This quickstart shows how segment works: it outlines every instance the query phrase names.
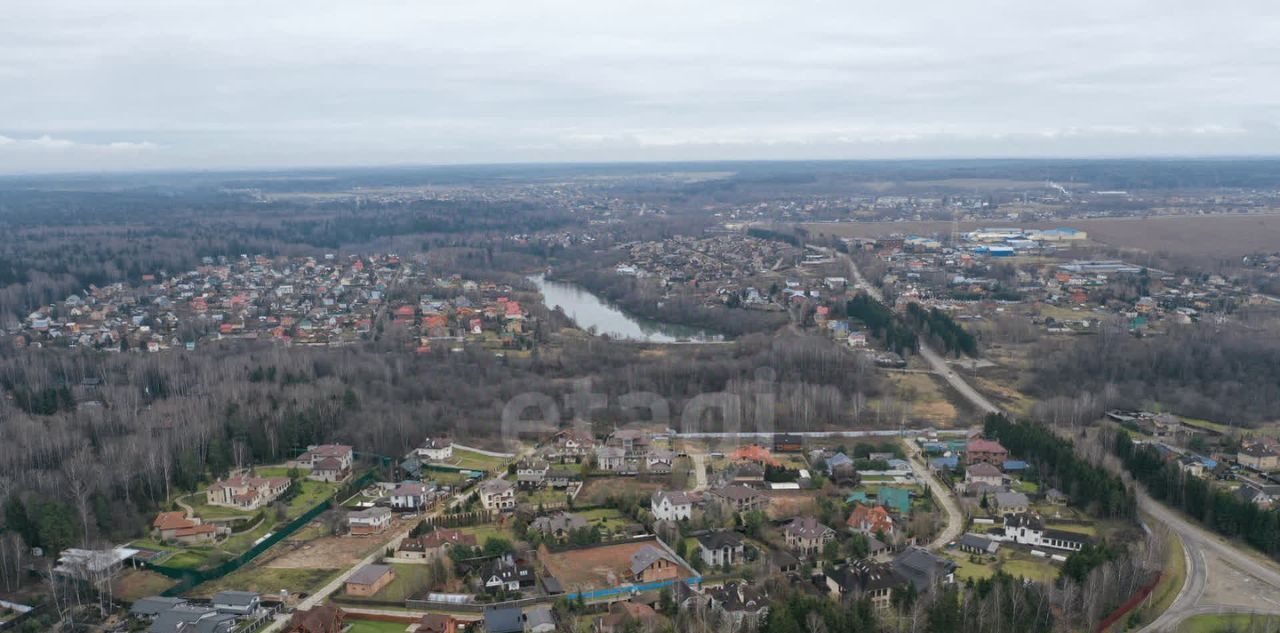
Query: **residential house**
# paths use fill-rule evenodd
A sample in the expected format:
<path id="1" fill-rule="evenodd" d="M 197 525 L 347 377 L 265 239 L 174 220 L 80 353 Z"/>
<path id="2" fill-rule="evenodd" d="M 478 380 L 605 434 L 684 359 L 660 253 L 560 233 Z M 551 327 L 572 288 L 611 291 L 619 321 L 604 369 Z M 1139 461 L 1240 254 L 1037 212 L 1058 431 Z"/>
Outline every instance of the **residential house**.
<path id="1" fill-rule="evenodd" d="M 1003 527 L 987 531 L 987 537 L 994 540 L 1007 541 L 1035 547 L 1044 547 L 1072 551 L 1080 551 L 1089 541 L 1089 537 L 1077 533 L 1059 530 L 1046 529 L 1039 515 L 1031 512 L 1004 515 Z"/>
<path id="2" fill-rule="evenodd" d="M 595 618 L 595 627 L 596 633 L 623 633 L 634 629 L 630 627 L 636 627 L 640 630 L 650 630 L 661 618 L 652 607 L 642 603 L 627 600 L 610 603 L 607 614 Z"/>
<path id="3" fill-rule="evenodd" d="M 534 608 L 525 613 L 525 619 L 523 627 L 523 633 L 554 633 L 557 627 L 556 623 L 556 619 L 550 606 L 543 605 Z"/>
<path id="4" fill-rule="evenodd" d="M 556 539 L 565 539 L 575 530 L 587 528 L 589 523 L 579 515 L 562 511 L 549 515 L 535 518 L 528 526 L 528 530 Z"/>
<path id="5" fill-rule="evenodd" d="M 349 533 L 354 536 L 363 536 L 379 534 L 388 528 L 390 524 L 392 513 L 390 509 L 382 507 L 375 507 L 362 510 L 349 512 L 347 518 Z"/>
<path id="6" fill-rule="evenodd" d="M 344 622 L 346 614 L 342 609 L 332 605 L 324 604 L 305 610 L 294 611 L 284 629 L 284 633 L 340 633 L 345 627 Z"/>
<path id="7" fill-rule="evenodd" d="M 954 583 L 954 573 L 957 567 L 956 563 L 948 559 L 933 554 L 922 548 L 912 547 L 902 552 L 892 560 L 893 570 L 912 583 L 919 593 L 926 593 L 941 584 Z"/>
<path id="8" fill-rule="evenodd" d="M 291 464 L 297 467 L 311 470 L 307 478 L 321 481 L 334 482 L 345 480 L 350 474 L 354 458 L 353 447 L 347 445 L 331 444 L 310 446 Z"/>
<path id="9" fill-rule="evenodd" d="M 777 453 L 798 453 L 803 452 L 803 440 L 802 436 L 795 434 L 775 434 L 773 438 L 773 451 Z"/>
<path id="10" fill-rule="evenodd" d="M 819 523 L 816 518 L 809 516 L 795 518 L 783 531 L 787 547 L 803 556 L 817 556 L 821 554 L 824 546 L 835 539 L 835 531 Z"/>
<path id="11" fill-rule="evenodd" d="M 545 461 L 534 459 L 522 459 L 517 465 L 517 485 L 520 490 L 533 490 L 541 488 L 546 484 L 546 478 L 549 470 L 549 466 Z"/>
<path id="12" fill-rule="evenodd" d="M 397 559 L 410 560 L 432 560 L 445 557 L 450 548 L 458 546 L 473 548 L 478 545 L 478 541 L 474 535 L 466 534 L 458 530 L 446 528 L 438 528 L 421 536 L 402 539 L 395 551 L 393 557 Z"/>
<path id="13" fill-rule="evenodd" d="M 906 586 L 907 580 L 897 573 L 891 564 L 865 560 L 861 560 L 835 568 L 825 575 L 825 584 L 832 597 L 839 599 L 852 595 L 866 596 L 877 609 L 884 609 L 891 606 L 892 591 Z"/>
<path id="14" fill-rule="evenodd" d="M 676 579 L 679 575 L 679 565 L 674 555 L 657 545 L 649 544 L 642 547 L 631 556 L 630 563 L 630 570 L 631 578 L 634 582 L 645 583 Z"/>
<path id="15" fill-rule="evenodd" d="M 235 627 L 238 616 L 221 613 L 210 607 L 185 604 L 173 607 L 156 615 L 147 629 L 147 633 L 231 633 Z"/>
<path id="16" fill-rule="evenodd" d="M 986 462 L 977 462 L 967 467 L 964 481 L 966 488 L 975 484 L 983 484 L 992 487 L 1000 487 L 1003 483 L 1004 477 L 1000 469 L 994 465 Z"/>
<path id="17" fill-rule="evenodd" d="M 1268 472 L 1280 469 L 1280 452 L 1265 443 L 1256 442 L 1242 445 L 1237 454 L 1236 459 L 1240 465 L 1254 470 Z"/>
<path id="18" fill-rule="evenodd" d="M 175 607 L 189 604 L 185 598 L 152 596 L 135 600 L 130 606 L 129 613 L 131 617 L 144 620 L 152 620 L 161 613 Z"/>
<path id="19" fill-rule="evenodd" d="M 999 548 L 999 542 L 974 533 L 966 533 L 959 538 L 957 542 L 958 547 L 963 551 L 974 554 L 985 555 L 995 555 Z"/>
<path id="20" fill-rule="evenodd" d="M 411 482 L 404 482 L 397 485 L 390 494 L 390 502 L 393 509 L 401 511 L 417 511 L 422 509 L 427 505 L 429 490 L 427 486 L 421 483 Z"/>
<path id="21" fill-rule="evenodd" d="M 564 489 L 570 487 L 579 477 L 578 473 L 570 468 L 558 467 L 553 467 L 548 469 L 546 476 L 546 485 L 555 489 Z"/>
<path id="22" fill-rule="evenodd" d="M 746 512 L 761 511 L 768 505 L 768 497 L 762 493 L 746 486 L 736 485 L 731 485 L 720 488 L 710 490 L 709 493 L 713 499 L 726 505 L 729 510 L 736 512 Z"/>
<path id="23" fill-rule="evenodd" d="M 556 435 L 548 449 L 543 453 L 548 459 L 562 463 L 579 463 L 585 457 L 593 453 L 596 446 L 596 441 L 589 433 L 570 430 L 565 430 Z"/>
<path id="24" fill-rule="evenodd" d="M 153 522 L 152 535 L 155 540 L 162 542 L 176 542 L 188 545 L 211 542 L 215 540 L 218 531 L 216 526 L 203 524 L 199 518 L 188 519 L 183 511 L 160 512 Z"/>
<path id="25" fill-rule="evenodd" d="M 699 548 L 699 555 L 703 563 L 709 568 L 717 568 L 737 565 L 743 563 L 745 550 L 742 540 L 736 533 L 726 530 L 715 530 L 700 535 L 696 537 Z"/>
<path id="26" fill-rule="evenodd" d="M 433 462 L 442 462 L 451 459 L 453 455 L 453 443 L 451 439 L 443 437 L 438 437 L 434 438 L 428 438 L 416 450 L 416 454 L 420 459 Z"/>
<path id="27" fill-rule="evenodd" d="M 1021 492 L 1011 491 L 1003 491 L 996 493 L 989 501 L 993 501 L 994 508 L 1001 513 L 1023 513 L 1028 511 L 1030 502 L 1027 496 Z"/>
<path id="28" fill-rule="evenodd" d="M 218 480 L 206 490 L 206 501 L 208 505 L 238 508 L 244 510 L 255 510 L 269 504 L 286 491 L 291 486 L 291 480 L 287 477 L 274 477 L 264 478 L 245 475 L 238 475 Z"/>
<path id="29" fill-rule="evenodd" d="M 211 603 L 212 607 L 220 613 L 230 614 L 242 617 L 255 613 L 261 606 L 261 597 L 259 593 L 247 591 L 221 591 L 213 596 Z"/>
<path id="30" fill-rule="evenodd" d="M 482 575 L 483 585 L 486 590 L 491 592 L 504 591 L 515 592 L 524 587 L 532 586 L 536 581 L 533 571 L 529 566 L 511 556 L 507 555 L 493 560 Z"/>
<path id="31" fill-rule="evenodd" d="M 729 624 L 728 630 L 741 630 L 745 627 L 749 629 L 763 623 L 768 614 L 769 604 L 769 596 L 760 589 L 742 581 L 732 581 L 718 587 L 705 589 L 711 608 L 724 615 Z"/>
<path id="32" fill-rule="evenodd" d="M 514 510 L 516 506 L 515 489 L 511 483 L 501 479 L 490 479 L 480 484 L 478 492 L 479 498 L 482 505 L 486 510 L 505 512 Z"/>
<path id="33" fill-rule="evenodd" d="M 627 464 L 626 455 L 624 449 L 613 446 L 600 446 L 595 449 L 596 466 L 599 470 L 613 472 L 619 472 L 627 470 Z"/>
<path id="34" fill-rule="evenodd" d="M 680 491 L 669 491 L 661 490 L 653 493 L 651 500 L 651 512 L 655 520 L 664 521 L 689 520 L 692 515 L 692 500 L 686 492 Z"/>
<path id="35" fill-rule="evenodd" d="M 394 568 L 389 565 L 379 564 L 369 564 L 363 566 L 345 580 L 344 587 L 345 593 L 350 596 L 365 597 L 373 596 L 395 578 Z"/>
<path id="36" fill-rule="evenodd" d="M 974 439 L 967 443 L 965 449 L 965 463 L 970 465 L 982 462 L 990 464 L 998 468 L 1008 459 L 1008 451 L 997 441 L 982 439 Z"/>
<path id="37" fill-rule="evenodd" d="M 883 506 L 866 506 L 859 503 L 854 508 L 847 522 L 849 528 L 855 532 L 870 536 L 880 535 L 877 538 L 892 538 L 894 531 L 894 522 Z"/>
<path id="38" fill-rule="evenodd" d="M 417 633 L 457 633 L 458 625 L 458 621 L 454 618 L 448 615 L 436 613 L 430 613 L 422 616 L 418 623 Z"/>
<path id="39" fill-rule="evenodd" d="M 648 452 L 649 444 L 649 433 L 639 429 L 618 429 L 606 441 L 607 445 L 623 449 L 626 458 L 641 458 Z"/>
<path id="40" fill-rule="evenodd" d="M 484 610 L 483 625 L 485 633 L 523 633 L 524 621 L 523 613 L 521 607 L 499 607 Z"/>

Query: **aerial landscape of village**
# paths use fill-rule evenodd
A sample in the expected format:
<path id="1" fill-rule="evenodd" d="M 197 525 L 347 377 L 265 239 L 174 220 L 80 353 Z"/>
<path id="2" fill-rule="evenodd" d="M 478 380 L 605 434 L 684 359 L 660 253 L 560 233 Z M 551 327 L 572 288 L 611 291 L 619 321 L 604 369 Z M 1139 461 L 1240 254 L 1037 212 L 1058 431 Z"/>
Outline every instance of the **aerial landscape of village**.
<path id="1" fill-rule="evenodd" d="M 212 191 L 204 177 L 159 174 L 134 184 L 128 205 L 91 216 L 43 211 L 112 193 L 114 178 L 13 177 L 4 182 L 3 288 L 0 343 L 4 516 L 0 542 L 0 598 L 14 630 L 41 630 L 59 621 L 150 633 L 517 631 L 791 630 L 822 625 L 851 630 L 1206 630 L 1280 613 L 1280 495 L 1280 423 L 1276 423 L 1280 254 L 1248 236 L 1280 224 L 1280 193 L 1267 161 L 1241 161 L 1239 186 L 1121 187 L 1126 179 L 1158 182 L 1164 164 L 1025 161 L 1013 167 L 976 162 L 806 164 L 814 180 L 761 187 L 797 165 L 660 166 L 226 174 Z M 128 217 L 131 239 L 72 248 L 83 233 L 109 235 Z M 1194 226 L 1199 243 L 1182 250 L 1168 233 Z M 179 200 L 181 221 L 145 209 Z M 518 208 L 513 230 L 492 218 Z M 1082 176 L 1109 169 L 1102 189 Z M 1066 176 L 1015 181 L 1024 171 Z"/>
<path id="2" fill-rule="evenodd" d="M 1280 633 L 1280 63 L 1280 12 L 1274 2 L 919 0 L 909 3 L 750 0 L 634 1 L 10 0 L 0 21 L 0 633 Z"/>

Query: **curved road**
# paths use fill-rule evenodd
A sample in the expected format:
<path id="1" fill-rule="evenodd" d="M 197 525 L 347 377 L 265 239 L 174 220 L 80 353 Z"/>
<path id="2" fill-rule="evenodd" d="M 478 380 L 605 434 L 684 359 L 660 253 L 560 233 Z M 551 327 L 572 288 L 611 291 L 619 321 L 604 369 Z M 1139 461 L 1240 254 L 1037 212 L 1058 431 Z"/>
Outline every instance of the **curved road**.
<path id="1" fill-rule="evenodd" d="M 1173 633 L 1186 618 L 1197 615 L 1225 613 L 1280 614 L 1280 566 L 1252 551 L 1238 547 L 1151 498 L 1144 491 L 1138 490 L 1138 503 L 1141 510 L 1179 536 L 1184 548 L 1187 576 L 1183 586 L 1169 608 L 1151 623 L 1139 629 L 1140 633 Z M 943 376 L 954 389 L 979 410 L 998 413 L 1002 411 L 948 367 L 943 359 L 922 341 L 920 354 L 939 375 Z M 853 260 L 846 254 L 841 253 L 857 286 L 882 303 L 881 292 L 864 279 Z"/>

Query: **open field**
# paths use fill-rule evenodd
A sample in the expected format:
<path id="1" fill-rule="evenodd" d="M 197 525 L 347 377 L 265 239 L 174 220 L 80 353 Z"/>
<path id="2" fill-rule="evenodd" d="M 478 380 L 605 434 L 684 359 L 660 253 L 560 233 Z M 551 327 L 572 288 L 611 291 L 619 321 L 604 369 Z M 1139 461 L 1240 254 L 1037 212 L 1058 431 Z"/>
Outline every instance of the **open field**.
<path id="1" fill-rule="evenodd" d="M 495 457 L 455 447 L 451 458 L 439 464 L 446 465 L 464 469 L 490 472 L 502 467 L 510 460 L 506 458 Z"/>
<path id="2" fill-rule="evenodd" d="M 647 497 L 655 491 L 668 487 L 662 483 L 641 481 L 635 478 L 593 477 L 586 481 L 584 490 L 579 494 L 576 502 L 580 505 L 598 505 L 604 502 L 610 495 L 631 494 L 638 494 Z"/>
<path id="3" fill-rule="evenodd" d="M 629 584 L 630 557 L 646 546 L 661 547 L 650 541 L 640 541 L 592 547 L 553 553 L 542 558 L 549 573 L 561 582 L 566 591 L 593 590 Z M 690 569 L 682 569 L 679 578 L 689 578 L 694 575 Z"/>
<path id="4" fill-rule="evenodd" d="M 1053 228 L 1066 226 L 1087 231 L 1090 240 L 1118 248 L 1151 252 L 1172 251 L 1183 255 L 1234 258 L 1252 252 L 1274 250 L 1274 246 L 1280 239 L 1280 213 L 1252 214 L 1179 215 L 1142 217 L 1073 219 L 1012 225 L 1021 228 Z M 895 234 L 950 234 L 953 225 L 946 221 L 904 222 L 813 223 L 801 225 L 813 235 L 825 234 L 846 237 L 874 237 Z M 961 232 L 984 226 L 1011 226 L 1010 221 L 959 222 Z M 1196 235 L 1196 240 L 1186 240 L 1187 235 Z"/>
<path id="5" fill-rule="evenodd" d="M 216 580 L 199 585 L 188 594 L 194 597 L 208 597 L 224 590 L 245 590 L 263 593 L 278 593 L 283 590 L 294 594 L 312 592 L 343 570 L 339 568 L 299 569 L 293 568 L 272 568 L 249 565 L 240 570 Z"/>
<path id="6" fill-rule="evenodd" d="M 354 565 L 375 549 L 383 547 L 388 534 L 393 533 L 404 525 L 404 521 L 398 520 L 382 535 L 367 537 L 335 536 L 324 536 L 312 539 L 305 534 L 309 528 L 305 528 L 297 533 L 301 538 L 292 538 L 272 548 L 267 554 L 272 557 L 261 564 L 266 567 L 281 569 L 302 569 L 316 567 L 337 567 L 348 568 Z"/>
<path id="7" fill-rule="evenodd" d="M 930 374 L 887 372 L 882 375 L 888 389 L 895 395 L 898 402 L 910 403 L 909 418 L 914 422 L 918 421 L 924 425 L 945 428 L 954 426 L 958 419 L 958 410 L 949 400 L 947 391 L 936 377 Z M 868 407 L 873 409 L 880 405 L 879 401 L 868 402 Z"/>
<path id="8" fill-rule="evenodd" d="M 114 593 L 116 598 L 125 601 L 132 601 L 149 596 L 157 595 L 176 584 L 175 580 L 154 572 L 142 570 L 128 570 L 117 579 L 114 584 Z"/>

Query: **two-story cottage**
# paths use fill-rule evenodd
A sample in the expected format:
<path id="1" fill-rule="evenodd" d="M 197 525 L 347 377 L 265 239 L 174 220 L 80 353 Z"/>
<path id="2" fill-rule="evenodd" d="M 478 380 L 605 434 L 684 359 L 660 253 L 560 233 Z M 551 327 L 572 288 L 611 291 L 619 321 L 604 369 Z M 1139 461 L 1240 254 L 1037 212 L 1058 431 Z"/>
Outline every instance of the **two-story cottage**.
<path id="1" fill-rule="evenodd" d="M 689 520 L 692 515 L 692 500 L 685 491 L 655 491 L 651 498 L 651 512 L 655 520 L 666 521 Z"/>
<path id="2" fill-rule="evenodd" d="M 819 523 L 817 519 L 810 516 L 795 518 L 784 530 L 784 536 L 787 547 L 801 556 L 816 556 L 821 554 L 826 544 L 833 541 L 836 533 L 830 528 Z"/>
<path id="3" fill-rule="evenodd" d="M 516 507 L 515 488 L 510 482 L 500 479 L 491 479 L 484 482 L 479 486 L 478 495 L 482 506 L 487 510 L 505 512 L 513 511 Z"/>
<path id="4" fill-rule="evenodd" d="M 206 491 L 206 504 L 211 505 L 236 508 L 244 510 L 255 510 L 272 502 L 290 487 L 292 481 L 287 477 L 274 477 L 264 478 L 245 475 L 237 475 L 216 481 Z"/>
<path id="5" fill-rule="evenodd" d="M 392 513 L 390 509 L 383 507 L 373 507 L 348 513 L 347 518 L 349 531 L 352 536 L 363 536 L 379 534 L 386 530 L 390 525 Z"/>
<path id="6" fill-rule="evenodd" d="M 704 564 L 710 568 L 717 568 L 741 564 L 744 560 L 745 549 L 742 540 L 736 533 L 726 530 L 715 530 L 696 536 L 699 548 L 699 555 Z"/>
<path id="7" fill-rule="evenodd" d="M 416 455 L 423 460 L 433 462 L 442 462 L 453 458 L 453 443 L 451 439 L 444 437 L 427 438 L 416 450 Z"/>

